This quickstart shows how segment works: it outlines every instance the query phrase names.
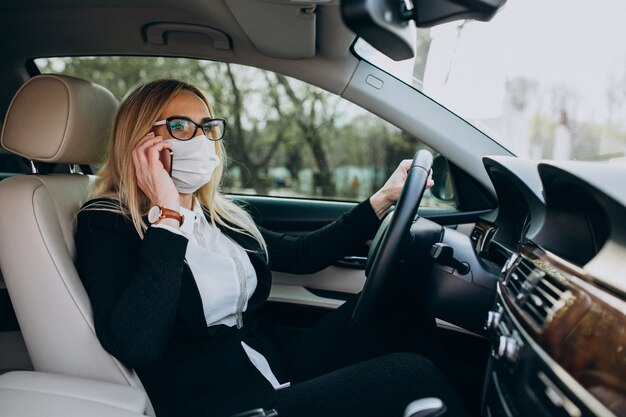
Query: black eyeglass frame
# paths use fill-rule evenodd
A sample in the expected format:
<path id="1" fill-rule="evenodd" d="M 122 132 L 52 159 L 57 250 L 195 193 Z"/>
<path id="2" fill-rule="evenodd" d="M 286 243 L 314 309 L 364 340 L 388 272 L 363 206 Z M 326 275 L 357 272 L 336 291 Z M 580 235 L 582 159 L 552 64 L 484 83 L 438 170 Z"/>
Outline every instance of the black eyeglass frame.
<path id="1" fill-rule="evenodd" d="M 171 116 L 163 120 L 158 121 L 153 125 L 156 126 L 165 125 L 170 135 L 174 138 L 178 140 L 184 141 L 192 139 L 196 134 L 198 129 L 201 129 L 204 134 L 209 140 L 213 141 L 217 141 L 221 140 L 224 136 L 226 131 L 227 125 L 226 119 L 220 118 L 211 118 L 205 119 L 202 123 L 198 124 L 189 118 L 184 116 Z M 180 138 L 176 137 L 172 131 L 170 123 L 174 120 L 184 120 L 194 124 L 196 128 L 190 138 Z M 219 138 L 215 139 L 211 133 L 211 128 L 209 128 L 209 132 L 205 131 L 203 126 L 207 124 L 216 121 L 221 122 L 223 126 L 222 130 L 222 134 Z"/>

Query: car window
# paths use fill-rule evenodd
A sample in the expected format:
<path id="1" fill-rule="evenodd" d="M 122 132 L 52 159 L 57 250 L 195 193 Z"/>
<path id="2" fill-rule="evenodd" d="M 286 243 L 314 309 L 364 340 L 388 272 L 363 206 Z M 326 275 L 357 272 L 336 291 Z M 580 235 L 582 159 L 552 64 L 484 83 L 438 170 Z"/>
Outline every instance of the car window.
<path id="1" fill-rule="evenodd" d="M 227 132 L 224 138 L 229 157 L 227 174 L 224 180 L 223 191 L 227 193 L 355 201 L 363 200 L 380 188 L 402 159 L 411 158 L 417 149 L 427 148 L 423 143 L 376 116 L 338 96 L 297 80 L 272 72 L 239 65 L 190 59 L 153 57 L 80 57 L 36 59 L 36 64 L 43 73 L 61 73 L 90 80 L 107 88 L 120 100 L 137 83 L 160 78 L 177 78 L 191 83 L 205 92 L 211 101 L 217 115 L 227 119 Z M 452 208 L 456 207 L 452 183 L 446 186 L 445 198 L 434 198 L 430 192 L 426 193 L 422 205 L 433 207 Z"/>
<path id="2" fill-rule="evenodd" d="M 415 59 L 397 62 L 385 57 L 361 39 L 353 46 L 356 54 L 399 78 L 461 116 L 520 157 L 534 159 L 605 161 L 626 164 L 626 43 L 618 40 L 626 37 L 626 26 L 622 23 L 626 10 L 626 2 L 619 0 L 606 0 L 590 8 L 588 3 L 568 0 L 508 1 L 489 23 L 469 20 L 458 21 L 418 30 Z"/>

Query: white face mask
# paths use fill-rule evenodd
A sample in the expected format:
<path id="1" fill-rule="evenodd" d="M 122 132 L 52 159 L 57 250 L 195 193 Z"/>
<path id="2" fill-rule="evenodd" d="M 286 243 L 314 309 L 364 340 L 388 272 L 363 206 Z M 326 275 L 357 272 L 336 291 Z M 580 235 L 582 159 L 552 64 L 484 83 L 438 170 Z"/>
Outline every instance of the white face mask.
<path id="1" fill-rule="evenodd" d="M 203 135 L 184 141 L 173 139 L 165 140 L 165 142 L 171 144 L 171 149 L 173 153 L 171 176 L 176 188 L 179 193 L 186 194 L 193 193 L 205 184 L 209 182 L 215 169 L 219 164 L 220 160 L 216 152 L 216 143 L 208 139 Z"/>

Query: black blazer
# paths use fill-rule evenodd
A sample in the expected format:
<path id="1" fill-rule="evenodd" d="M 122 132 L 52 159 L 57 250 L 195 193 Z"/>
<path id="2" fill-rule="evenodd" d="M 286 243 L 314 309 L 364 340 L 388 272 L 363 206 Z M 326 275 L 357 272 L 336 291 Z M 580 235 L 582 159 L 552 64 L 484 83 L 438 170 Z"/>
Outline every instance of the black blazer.
<path id="1" fill-rule="evenodd" d="M 265 355 L 280 382 L 285 382 L 286 376 L 282 373 L 280 348 L 269 326 L 256 317 L 255 313 L 268 297 L 271 285 L 271 270 L 300 274 L 317 272 L 373 236 L 380 222 L 368 201 L 364 201 L 330 225 L 304 236 L 293 237 L 260 229 L 268 247 L 268 260 L 254 239 L 226 228 L 221 230 L 246 249 L 257 274 L 258 284 L 244 315 L 244 328 L 238 329 L 222 325 L 206 327 L 201 298 L 190 269 L 185 261 L 187 238 L 160 228 L 148 228 L 143 239 L 139 237 L 130 221 L 122 215 L 102 210 L 84 209 L 78 214 L 76 238 L 77 268 L 92 303 L 96 332 L 104 348 L 128 367 L 135 368 L 159 415 L 226 416 L 239 411 L 260 407 L 270 407 L 277 396 L 271 385 L 251 363 L 241 346 L 241 340 Z M 103 200 L 93 200 L 83 206 L 95 207 Z"/>

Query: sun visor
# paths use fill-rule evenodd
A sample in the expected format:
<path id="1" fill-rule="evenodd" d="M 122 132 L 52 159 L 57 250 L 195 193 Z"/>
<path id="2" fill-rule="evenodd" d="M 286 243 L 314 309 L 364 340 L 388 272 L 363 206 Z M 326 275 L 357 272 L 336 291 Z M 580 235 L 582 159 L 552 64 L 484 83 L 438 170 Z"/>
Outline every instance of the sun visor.
<path id="1" fill-rule="evenodd" d="M 259 52 L 270 57 L 291 59 L 310 58 L 315 55 L 316 19 L 314 3 L 277 3 L 258 0 L 227 0 L 226 4 L 241 27 Z"/>

